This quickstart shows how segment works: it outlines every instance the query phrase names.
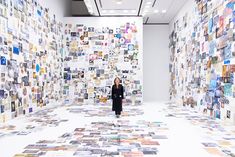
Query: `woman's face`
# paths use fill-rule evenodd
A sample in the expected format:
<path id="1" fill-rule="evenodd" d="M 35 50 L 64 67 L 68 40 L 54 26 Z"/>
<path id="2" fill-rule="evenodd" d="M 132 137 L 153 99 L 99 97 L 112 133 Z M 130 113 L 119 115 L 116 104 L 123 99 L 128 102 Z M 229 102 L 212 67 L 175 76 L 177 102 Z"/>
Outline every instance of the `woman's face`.
<path id="1" fill-rule="evenodd" d="M 118 85 L 120 84 L 120 82 L 119 78 L 116 78 L 115 80 L 115 84 Z"/>

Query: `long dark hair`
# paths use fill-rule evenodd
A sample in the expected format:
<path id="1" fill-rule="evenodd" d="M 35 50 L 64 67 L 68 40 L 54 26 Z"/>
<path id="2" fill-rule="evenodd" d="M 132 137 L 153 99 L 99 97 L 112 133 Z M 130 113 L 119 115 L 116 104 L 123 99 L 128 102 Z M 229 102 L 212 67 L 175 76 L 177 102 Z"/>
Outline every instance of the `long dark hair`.
<path id="1" fill-rule="evenodd" d="M 121 79 L 118 77 L 117 76 L 114 80 L 114 86 L 117 86 L 116 83 L 117 78 L 118 79 L 120 83 L 118 86 L 118 88 L 119 87 L 121 83 Z"/>

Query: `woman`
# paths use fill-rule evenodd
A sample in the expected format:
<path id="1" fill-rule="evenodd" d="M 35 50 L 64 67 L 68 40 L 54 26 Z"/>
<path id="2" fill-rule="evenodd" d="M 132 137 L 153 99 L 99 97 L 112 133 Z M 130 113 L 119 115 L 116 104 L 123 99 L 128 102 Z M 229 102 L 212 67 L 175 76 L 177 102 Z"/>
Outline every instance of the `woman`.
<path id="1" fill-rule="evenodd" d="M 112 111 L 115 111 L 116 117 L 119 118 L 121 114 L 122 108 L 122 99 L 124 99 L 124 95 L 123 92 L 124 94 L 123 86 L 119 83 L 121 82 L 119 78 L 118 77 L 114 79 L 114 85 L 112 87 L 112 98 L 113 102 L 112 107 Z"/>

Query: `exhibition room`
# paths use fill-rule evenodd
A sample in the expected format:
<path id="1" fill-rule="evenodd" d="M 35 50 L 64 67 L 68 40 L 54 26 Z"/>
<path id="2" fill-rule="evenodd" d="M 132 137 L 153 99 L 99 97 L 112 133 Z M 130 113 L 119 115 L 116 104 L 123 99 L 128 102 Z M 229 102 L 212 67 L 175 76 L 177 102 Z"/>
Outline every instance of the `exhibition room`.
<path id="1" fill-rule="evenodd" d="M 235 157 L 235 6 L 235 0 L 0 0 L 0 152 L 0 157 L 142 157 L 146 156 L 161 157 Z"/>

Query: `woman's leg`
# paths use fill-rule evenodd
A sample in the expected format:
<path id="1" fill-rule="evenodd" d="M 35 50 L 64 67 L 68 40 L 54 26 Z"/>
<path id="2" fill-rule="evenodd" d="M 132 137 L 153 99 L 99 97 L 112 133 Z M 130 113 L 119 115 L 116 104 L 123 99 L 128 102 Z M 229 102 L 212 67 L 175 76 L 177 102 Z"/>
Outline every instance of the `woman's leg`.
<path id="1" fill-rule="evenodd" d="M 121 118 L 120 117 L 121 112 L 119 110 L 117 113 L 117 118 Z"/>
<path id="2" fill-rule="evenodd" d="M 119 111 L 115 111 L 115 114 L 118 119 L 120 116 Z"/>
<path id="3" fill-rule="evenodd" d="M 117 114 L 120 115 L 121 115 L 121 111 L 118 111 Z"/>

